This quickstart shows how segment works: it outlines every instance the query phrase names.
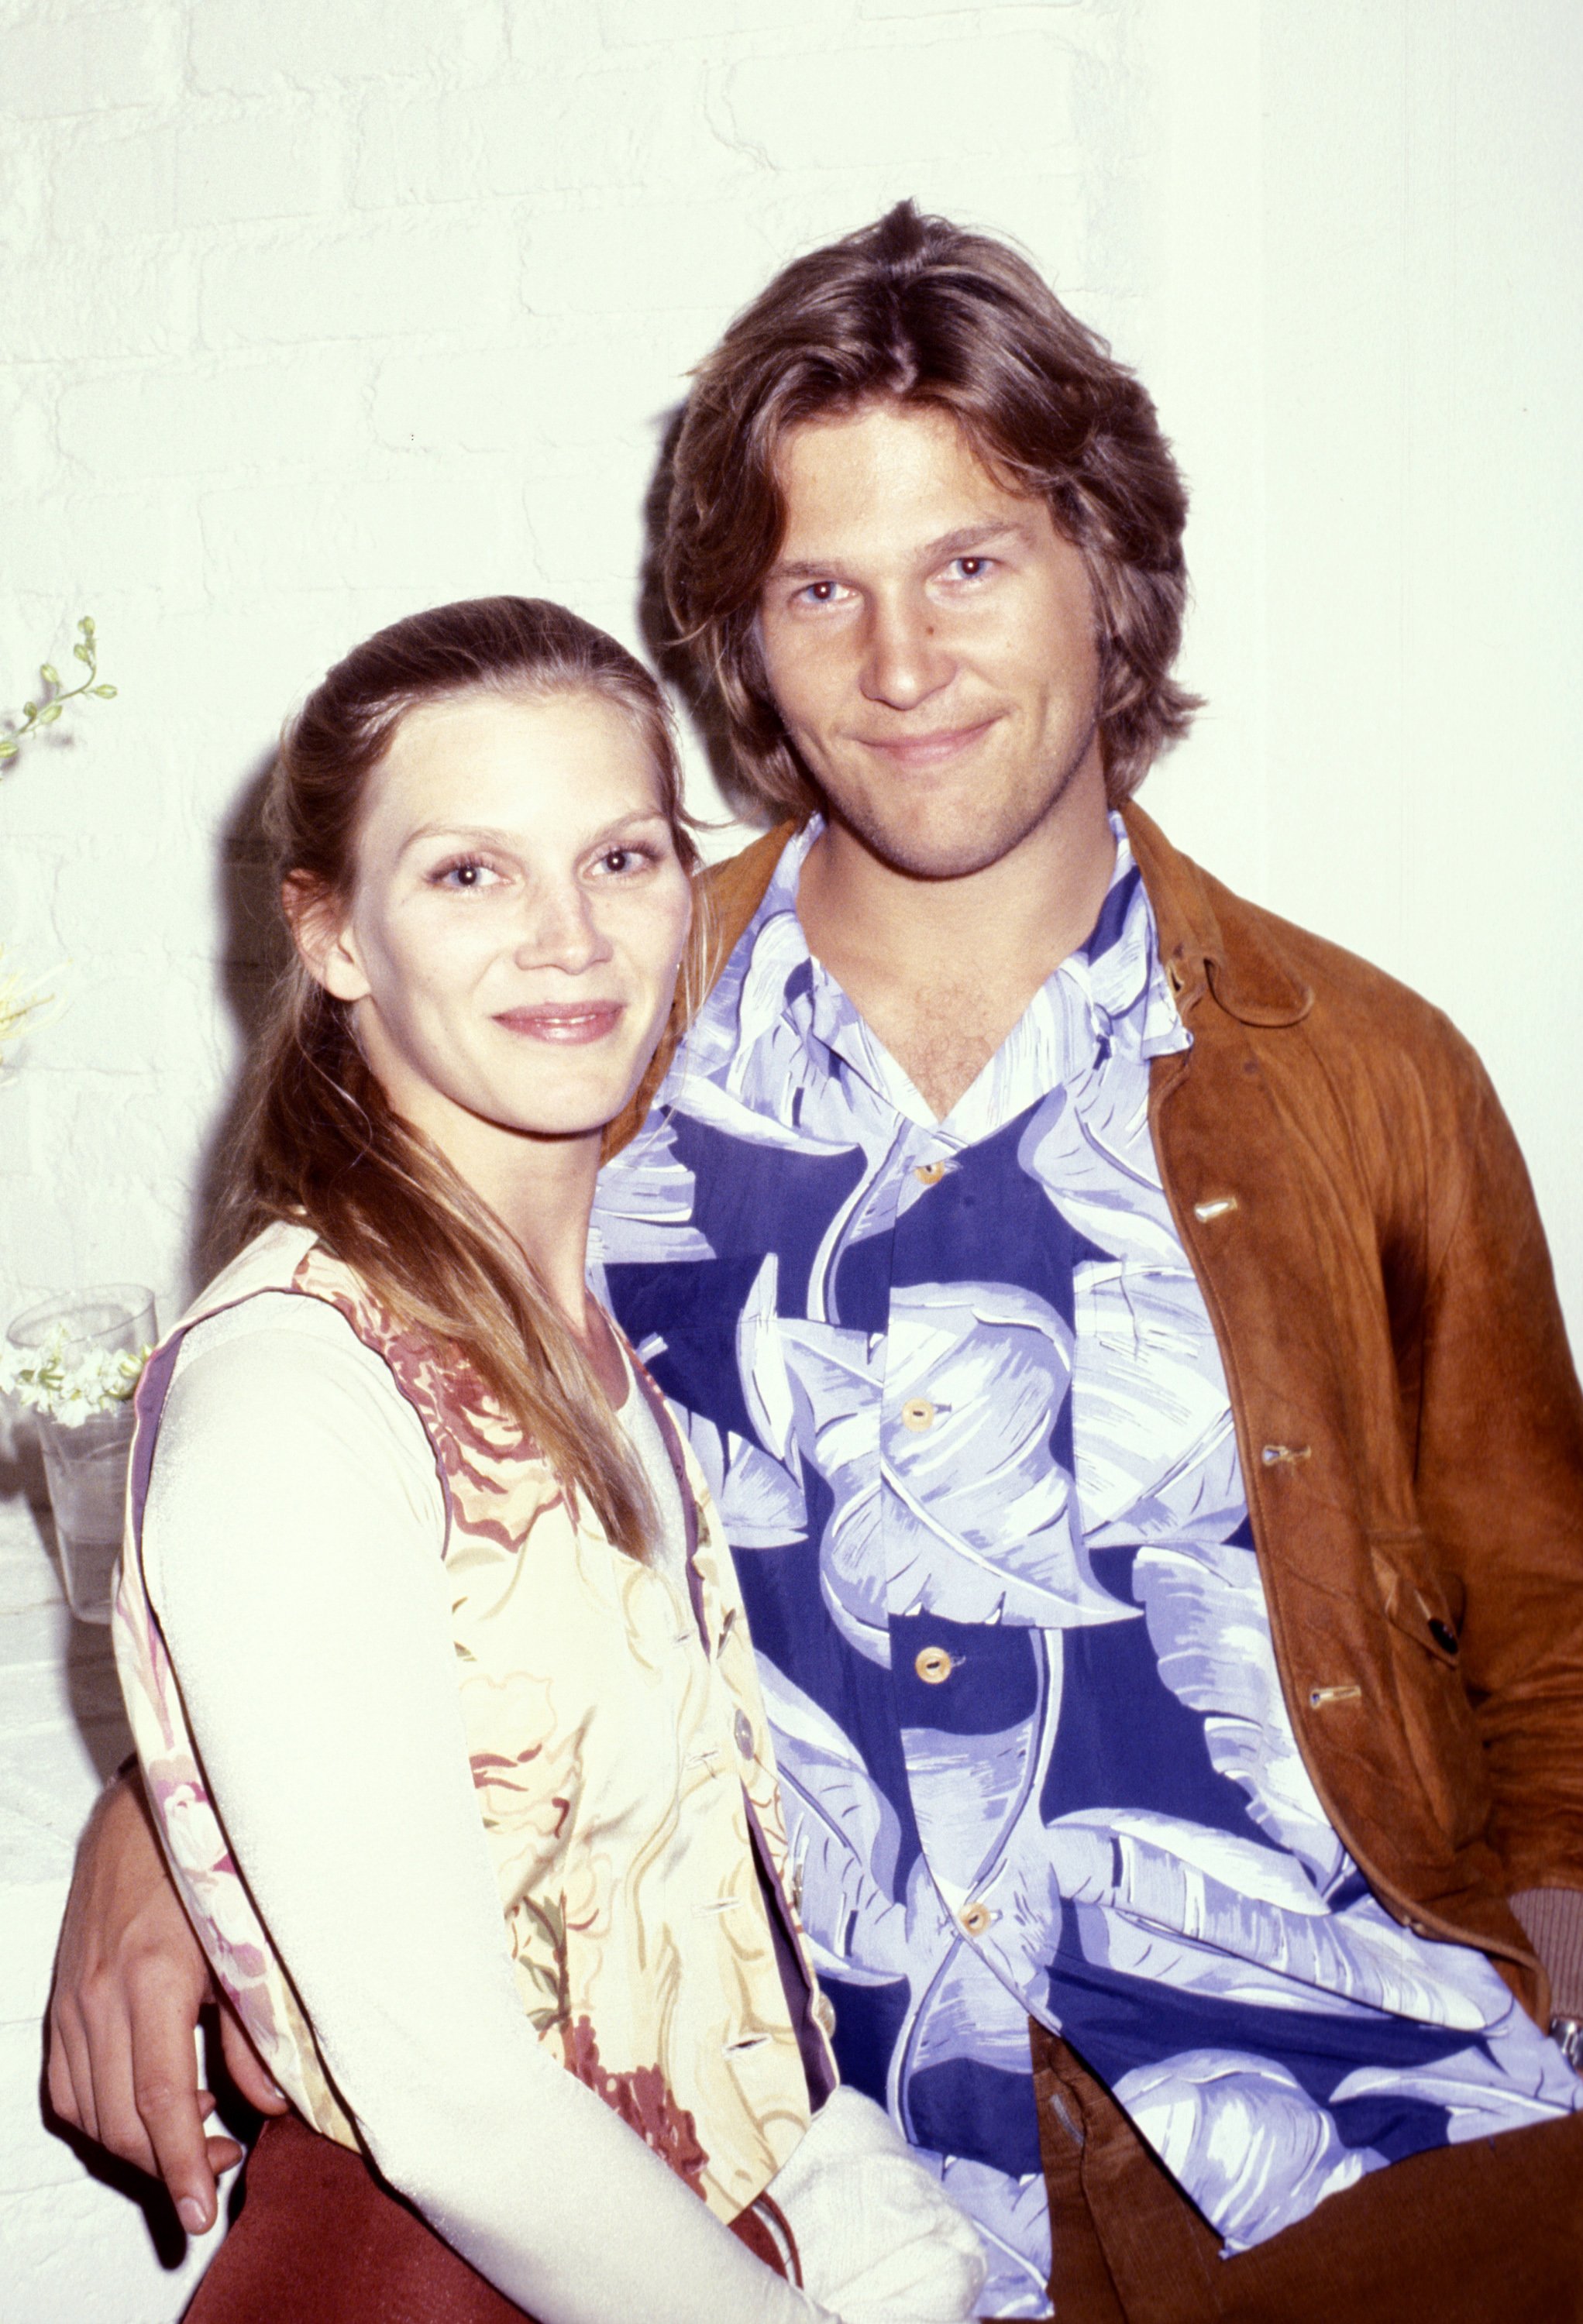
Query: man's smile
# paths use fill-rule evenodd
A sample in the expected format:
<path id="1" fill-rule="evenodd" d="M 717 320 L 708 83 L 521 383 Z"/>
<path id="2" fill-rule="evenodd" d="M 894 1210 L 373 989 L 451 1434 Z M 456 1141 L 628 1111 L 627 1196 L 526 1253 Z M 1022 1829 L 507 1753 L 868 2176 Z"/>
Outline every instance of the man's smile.
<path id="1" fill-rule="evenodd" d="M 939 728 L 925 733 L 856 737 L 864 748 L 881 752 L 898 767 L 921 769 L 936 766 L 951 760 L 977 742 L 1006 714 L 998 711 L 977 722 L 949 728 Z"/>

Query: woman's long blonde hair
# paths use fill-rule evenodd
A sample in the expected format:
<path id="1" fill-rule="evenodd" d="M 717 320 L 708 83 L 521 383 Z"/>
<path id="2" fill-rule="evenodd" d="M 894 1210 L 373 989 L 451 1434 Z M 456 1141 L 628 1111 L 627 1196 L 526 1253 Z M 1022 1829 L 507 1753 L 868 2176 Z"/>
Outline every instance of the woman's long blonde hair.
<path id="1" fill-rule="evenodd" d="M 653 1515 L 644 1483 L 584 1350 L 498 1217 L 471 1192 L 430 1140 L 393 1111 L 355 1038 L 349 1005 L 329 995 L 292 952 L 264 1045 L 255 1097 L 236 1145 L 228 1193 L 229 1219 L 238 1240 L 277 1219 L 309 1224 L 393 1314 L 456 1351 L 551 1464 L 564 1489 L 586 1497 L 609 1538 L 634 1557 L 644 1554 Z M 264 816 L 281 879 L 311 899 L 346 902 L 354 888 L 356 840 L 366 787 L 410 709 L 479 688 L 526 700 L 578 693 L 613 703 L 630 716 L 652 757 L 661 804 L 684 868 L 695 872 L 699 860 L 681 803 L 680 770 L 669 712 L 653 678 L 618 642 L 561 606 L 546 601 L 499 596 L 437 607 L 381 630 L 330 670 L 284 733 Z"/>

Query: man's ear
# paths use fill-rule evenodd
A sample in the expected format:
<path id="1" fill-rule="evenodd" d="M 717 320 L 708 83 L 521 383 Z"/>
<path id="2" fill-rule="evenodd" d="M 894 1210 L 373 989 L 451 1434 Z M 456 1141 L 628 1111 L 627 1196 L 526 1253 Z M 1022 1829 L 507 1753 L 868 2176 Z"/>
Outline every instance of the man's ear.
<path id="1" fill-rule="evenodd" d="M 369 991 L 342 902 L 307 872 L 288 872 L 281 887 L 282 909 L 300 955 L 310 973 L 332 997 L 353 1002 L 366 996 Z"/>

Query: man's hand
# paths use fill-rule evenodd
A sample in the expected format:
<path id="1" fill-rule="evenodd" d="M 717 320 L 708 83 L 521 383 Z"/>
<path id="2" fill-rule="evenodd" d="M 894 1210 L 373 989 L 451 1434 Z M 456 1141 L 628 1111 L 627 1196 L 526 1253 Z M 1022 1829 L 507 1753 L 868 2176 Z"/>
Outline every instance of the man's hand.
<path id="1" fill-rule="evenodd" d="M 215 2100 L 199 2088 L 194 2034 L 199 2009 L 213 1995 L 207 1965 L 166 1872 L 137 1778 L 132 1775 L 111 1785 L 92 1817 L 80 1846 L 58 1951 L 50 2016 L 48 2084 L 51 2103 L 61 2119 L 125 2161 L 162 2178 L 188 2232 L 206 2232 L 217 2215 L 216 2174 L 241 2159 L 235 2142 L 203 2131 Z M 287 2104 L 223 2004 L 222 2030 L 226 2063 L 244 2098 L 263 2113 L 280 2114 Z"/>

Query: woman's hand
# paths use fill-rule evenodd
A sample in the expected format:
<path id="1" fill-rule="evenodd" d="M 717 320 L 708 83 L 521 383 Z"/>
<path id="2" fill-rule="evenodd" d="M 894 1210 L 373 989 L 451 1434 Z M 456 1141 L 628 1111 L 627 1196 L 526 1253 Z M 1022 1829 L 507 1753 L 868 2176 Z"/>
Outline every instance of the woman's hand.
<path id="1" fill-rule="evenodd" d="M 200 2007 L 214 1996 L 208 1968 L 166 1871 L 135 1775 L 109 1786 L 82 1840 L 58 1950 L 49 2024 L 48 2090 L 51 2106 L 60 2119 L 128 2163 L 162 2178 L 189 2233 L 205 2232 L 217 2216 L 216 2173 L 241 2160 L 241 2151 L 231 2139 L 204 2135 L 214 2098 L 199 2088 L 194 2034 Z M 227 2065 L 244 2098 L 264 2113 L 283 2113 L 285 2101 L 223 2006 L 222 2034 Z"/>
<path id="2" fill-rule="evenodd" d="M 968 2324 L 987 2271 L 976 2230 L 925 2166 L 915 2158 L 884 2111 L 856 2091 L 842 2086 L 829 2098 L 800 2146 L 766 2190 L 782 2210 L 796 2238 L 804 2289 L 847 2324 Z"/>

